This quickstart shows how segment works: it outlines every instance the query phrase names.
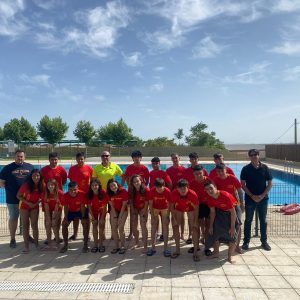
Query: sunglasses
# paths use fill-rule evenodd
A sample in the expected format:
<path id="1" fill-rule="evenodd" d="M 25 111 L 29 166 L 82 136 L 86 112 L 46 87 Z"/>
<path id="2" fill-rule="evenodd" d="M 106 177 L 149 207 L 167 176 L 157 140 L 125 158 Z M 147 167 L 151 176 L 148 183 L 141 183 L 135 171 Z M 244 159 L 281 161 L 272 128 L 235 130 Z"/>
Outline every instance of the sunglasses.
<path id="1" fill-rule="evenodd" d="M 101 155 L 101 157 L 109 157 L 111 155 Z"/>

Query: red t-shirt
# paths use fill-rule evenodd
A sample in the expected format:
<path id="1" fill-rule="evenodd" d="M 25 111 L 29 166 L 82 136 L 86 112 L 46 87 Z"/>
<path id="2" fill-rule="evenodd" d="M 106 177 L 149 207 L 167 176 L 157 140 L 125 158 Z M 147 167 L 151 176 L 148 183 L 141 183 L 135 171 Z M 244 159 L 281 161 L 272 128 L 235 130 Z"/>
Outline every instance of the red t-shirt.
<path id="1" fill-rule="evenodd" d="M 41 169 L 41 173 L 43 177 L 44 182 L 46 185 L 49 179 L 54 179 L 57 181 L 59 189 L 62 190 L 63 190 L 63 185 L 66 183 L 67 179 L 67 173 L 65 169 L 61 166 L 60 165 L 53 169 L 48 165 L 49 166 L 46 166 Z"/>
<path id="2" fill-rule="evenodd" d="M 150 173 L 150 188 L 154 187 L 154 183 L 156 178 L 160 178 L 164 180 L 165 184 L 165 186 L 168 186 L 168 184 L 172 183 L 171 179 L 167 173 L 165 171 L 161 170 L 152 170 Z"/>
<path id="3" fill-rule="evenodd" d="M 208 195 L 206 191 L 205 192 L 204 183 L 207 181 L 208 177 L 204 176 L 204 180 L 200 182 L 194 179 L 190 184 L 190 189 L 191 189 L 196 192 L 197 195 L 199 200 L 199 203 L 203 204 L 207 204 L 208 199 Z"/>
<path id="4" fill-rule="evenodd" d="M 83 192 L 88 192 L 91 178 L 92 178 L 93 171 L 92 167 L 86 164 L 81 167 L 80 167 L 77 165 L 72 166 L 69 170 L 68 177 L 70 180 L 75 182 L 78 184 L 78 188 Z"/>
<path id="5" fill-rule="evenodd" d="M 194 175 L 194 171 L 192 167 L 190 167 L 186 169 L 184 178 L 188 181 L 189 184 L 193 181 L 195 177 Z M 203 175 L 208 177 L 208 171 L 207 173 L 206 169 L 203 168 Z"/>
<path id="6" fill-rule="evenodd" d="M 213 180 L 215 179 L 216 176 L 217 178 L 217 171 L 216 167 L 214 168 L 210 171 L 209 177 Z M 226 166 L 226 170 L 227 174 L 229 174 L 235 176 L 234 172 L 231 168 Z"/>
<path id="7" fill-rule="evenodd" d="M 168 209 L 169 205 L 169 203 L 171 200 L 171 191 L 166 187 L 164 187 L 164 189 L 162 193 L 158 193 L 155 187 L 153 187 L 150 192 L 149 199 L 153 201 L 153 208 L 156 209 L 162 210 L 164 209 Z"/>
<path id="8" fill-rule="evenodd" d="M 133 163 L 126 168 L 125 173 L 127 180 L 129 181 L 132 176 L 136 174 L 141 176 L 146 184 L 148 184 L 149 180 L 149 172 L 148 168 L 144 165 L 141 164 L 141 165 L 137 167 Z"/>
<path id="9" fill-rule="evenodd" d="M 120 188 L 118 192 L 114 195 L 109 197 L 112 204 L 116 211 L 120 212 L 124 202 L 128 203 L 128 193 L 124 188 Z"/>
<path id="10" fill-rule="evenodd" d="M 229 193 L 225 191 L 220 190 L 219 193 L 218 198 L 216 199 L 210 196 L 208 196 L 208 206 L 211 207 L 216 207 L 224 211 L 227 211 L 233 208 L 234 208 L 237 203 L 236 199 Z"/>
<path id="11" fill-rule="evenodd" d="M 189 189 L 188 188 L 188 192 L 186 196 L 182 197 L 177 189 L 173 191 L 171 195 L 171 201 L 174 205 L 174 207 L 177 211 L 186 212 L 194 211 L 196 206 L 200 205 L 199 204 L 198 196 L 197 195 L 193 190 Z"/>
<path id="12" fill-rule="evenodd" d="M 42 195 L 42 193 L 40 193 L 37 187 L 35 188 L 33 192 L 30 192 L 28 183 L 24 183 L 20 188 L 18 192 L 19 193 L 20 193 L 25 200 L 34 204 L 38 203 L 41 199 Z M 19 204 L 19 208 L 22 209 L 30 210 L 31 209 L 27 204 L 22 201 L 20 201 Z M 37 206 L 34 208 L 38 208 L 38 204 Z"/>
<path id="13" fill-rule="evenodd" d="M 87 204 L 91 206 L 92 211 L 94 215 L 104 210 L 106 211 L 107 206 L 109 202 L 109 198 L 106 191 L 102 189 L 103 198 L 101 199 L 100 199 L 97 197 L 99 196 L 94 194 L 92 199 L 89 199 L 88 197 Z"/>
<path id="14" fill-rule="evenodd" d="M 180 166 L 177 168 L 176 169 L 173 165 L 166 170 L 166 171 L 169 176 L 171 179 L 173 185 L 173 189 L 175 189 L 177 184 L 179 180 L 185 178 L 185 176 L 186 168 L 184 166 Z"/>
<path id="15" fill-rule="evenodd" d="M 70 192 L 65 193 L 62 200 L 62 205 L 64 206 L 68 206 L 69 210 L 69 212 L 77 212 L 81 211 L 81 206 L 85 204 L 86 202 L 86 194 L 80 191 L 78 191 L 77 195 L 74 197 L 73 197 L 68 193 Z"/>
<path id="16" fill-rule="evenodd" d="M 232 175 L 228 175 L 225 179 L 221 179 L 220 177 L 215 177 L 214 180 L 218 190 L 222 190 L 227 192 L 229 193 L 236 198 L 237 197 L 236 192 L 236 190 L 241 188 L 242 187 L 240 182 L 236 177 Z"/>
<path id="17" fill-rule="evenodd" d="M 145 194 L 143 195 L 138 191 L 137 190 L 134 198 L 133 201 L 133 207 L 137 209 L 143 209 L 145 207 L 145 203 L 149 201 L 150 191 L 148 187 L 146 187 Z"/>
<path id="18" fill-rule="evenodd" d="M 46 196 L 45 191 L 42 195 L 42 199 L 43 211 L 44 209 L 44 205 L 47 203 L 49 205 L 49 209 L 50 211 L 54 211 L 57 202 L 59 206 L 60 211 L 62 209 L 62 205 L 64 193 L 60 190 L 58 190 L 58 199 L 55 198 L 54 194 L 49 194 L 48 192 L 48 198 L 46 198 Z"/>

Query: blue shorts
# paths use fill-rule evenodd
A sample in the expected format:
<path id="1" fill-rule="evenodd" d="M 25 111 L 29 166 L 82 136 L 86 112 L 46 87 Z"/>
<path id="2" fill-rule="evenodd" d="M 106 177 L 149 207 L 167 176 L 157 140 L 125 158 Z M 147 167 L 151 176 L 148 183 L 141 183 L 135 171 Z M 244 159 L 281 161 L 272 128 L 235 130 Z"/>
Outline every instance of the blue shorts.
<path id="1" fill-rule="evenodd" d="M 9 216 L 9 220 L 17 220 L 19 217 L 19 204 L 11 204 L 7 203 L 8 212 Z"/>
<path id="2" fill-rule="evenodd" d="M 74 219 L 87 219 L 88 217 L 88 209 L 86 209 L 85 212 L 84 216 L 82 216 L 82 212 L 81 211 L 77 212 L 68 212 L 68 214 L 67 218 L 69 222 L 74 221 Z"/>

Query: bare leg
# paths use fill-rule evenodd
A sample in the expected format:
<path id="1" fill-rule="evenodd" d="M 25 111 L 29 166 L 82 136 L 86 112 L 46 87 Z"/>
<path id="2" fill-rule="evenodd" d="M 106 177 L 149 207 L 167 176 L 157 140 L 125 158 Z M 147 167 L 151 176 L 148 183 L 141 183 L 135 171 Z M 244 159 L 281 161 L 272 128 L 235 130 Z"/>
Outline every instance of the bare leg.
<path id="1" fill-rule="evenodd" d="M 38 246 L 39 232 L 38 227 L 39 209 L 35 209 L 30 211 L 30 219 L 33 235 L 34 243 L 37 248 Z"/>
<path id="2" fill-rule="evenodd" d="M 168 249 L 168 245 L 169 229 L 169 216 L 170 215 L 166 214 L 162 216 L 162 229 L 164 240 L 164 250 L 167 250 Z"/>
<path id="3" fill-rule="evenodd" d="M 151 216 L 151 241 L 152 249 L 155 249 L 156 243 L 156 234 L 158 230 L 158 223 L 159 223 L 158 219 L 158 215 L 157 214 L 156 216 L 154 212 Z"/>
<path id="4" fill-rule="evenodd" d="M 24 252 L 28 252 L 29 250 L 29 226 L 30 222 L 29 219 L 30 211 L 25 209 L 20 209 L 21 220 L 22 222 L 23 232 L 24 246 L 25 244 Z"/>
<path id="5" fill-rule="evenodd" d="M 214 250 L 211 255 L 206 258 L 210 259 L 219 258 L 219 249 L 220 243 L 219 241 L 215 241 L 214 246 Z"/>
<path id="6" fill-rule="evenodd" d="M 228 254 L 228 261 L 232 264 L 236 263 L 234 262 L 236 261 L 232 260 L 232 257 L 236 246 L 235 243 L 229 243 Z"/>

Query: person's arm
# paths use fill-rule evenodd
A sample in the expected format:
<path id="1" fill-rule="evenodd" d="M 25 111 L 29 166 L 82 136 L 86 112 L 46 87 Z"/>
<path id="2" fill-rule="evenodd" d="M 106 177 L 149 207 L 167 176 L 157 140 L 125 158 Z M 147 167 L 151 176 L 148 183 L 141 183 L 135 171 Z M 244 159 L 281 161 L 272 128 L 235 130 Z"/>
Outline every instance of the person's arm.
<path id="1" fill-rule="evenodd" d="M 209 230 L 209 234 L 212 235 L 213 233 L 213 226 L 216 214 L 216 212 L 215 207 L 210 207 L 210 216 L 209 221 L 210 219 Z"/>
<path id="2" fill-rule="evenodd" d="M 5 188 L 5 180 L 1 179 L 0 180 L 0 188 Z"/>
<path id="3" fill-rule="evenodd" d="M 68 209 L 68 205 L 64 205 L 64 218 L 67 222 L 69 207 Z"/>
<path id="4" fill-rule="evenodd" d="M 153 200 L 151 199 L 150 198 L 148 204 L 149 202 L 149 209 L 151 216 L 154 214 L 153 207 Z"/>
<path id="5" fill-rule="evenodd" d="M 270 190 L 271 190 L 272 186 L 272 180 L 268 180 L 267 183 L 267 185 L 264 191 L 260 196 L 259 194 L 260 199 L 259 201 L 263 200 L 267 195 Z"/>
<path id="6" fill-rule="evenodd" d="M 240 206 L 243 213 L 245 210 L 245 204 L 243 198 L 243 193 L 242 188 L 238 188 L 237 191 L 240 203 Z"/>
<path id="7" fill-rule="evenodd" d="M 229 233 L 231 237 L 234 237 L 235 231 L 236 216 L 236 212 L 234 206 L 231 210 L 230 208 L 230 228 Z"/>
<path id="8" fill-rule="evenodd" d="M 121 177 L 121 186 L 123 187 L 127 178 L 126 179 L 126 175 L 124 172 Z"/>
<path id="9" fill-rule="evenodd" d="M 28 197 L 30 197 L 29 193 L 26 198 L 25 196 L 23 192 L 22 194 L 22 192 L 18 191 L 16 197 L 19 201 L 21 201 L 27 205 L 31 208 L 35 207 L 36 205 L 35 206 L 32 202 L 28 201 L 27 201 L 27 197 Z"/>
<path id="10" fill-rule="evenodd" d="M 199 225 L 198 219 L 199 217 L 199 205 L 197 205 L 195 206 L 194 215 L 194 227 L 196 227 L 196 229 Z"/>
<path id="11" fill-rule="evenodd" d="M 125 209 L 126 210 L 128 203 L 128 201 L 123 201 L 121 209 L 119 216 L 119 217 L 121 220 L 124 213 Z"/>
<path id="12" fill-rule="evenodd" d="M 247 187 L 246 185 L 246 181 L 245 180 L 241 180 L 241 182 L 242 188 L 247 195 L 252 199 L 255 201 L 254 197 L 256 196 L 254 195 L 253 195 Z"/>

